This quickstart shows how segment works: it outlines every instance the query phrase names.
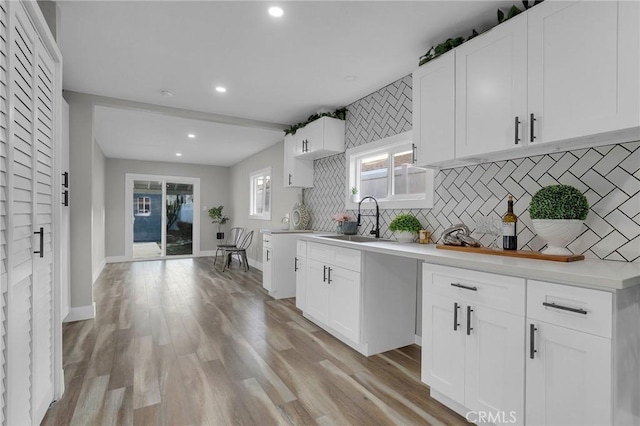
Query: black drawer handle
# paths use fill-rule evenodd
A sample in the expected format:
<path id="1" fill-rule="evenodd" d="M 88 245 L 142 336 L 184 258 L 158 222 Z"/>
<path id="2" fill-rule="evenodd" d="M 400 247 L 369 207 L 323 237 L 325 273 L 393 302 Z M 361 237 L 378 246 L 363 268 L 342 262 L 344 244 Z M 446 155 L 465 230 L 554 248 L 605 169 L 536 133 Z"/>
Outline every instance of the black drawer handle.
<path id="1" fill-rule="evenodd" d="M 470 335 L 473 329 L 471 326 L 471 314 L 473 311 L 474 310 L 470 307 L 472 306 L 467 306 L 467 335 Z"/>
<path id="2" fill-rule="evenodd" d="M 534 359 L 535 358 L 535 354 L 537 351 L 535 348 L 535 331 L 537 331 L 537 329 L 534 324 L 530 324 L 530 359 Z"/>
<path id="3" fill-rule="evenodd" d="M 298 271 L 299 267 L 298 269 L 298 258 L 296 257 L 294 257 L 294 272 Z"/>
<path id="4" fill-rule="evenodd" d="M 536 138 L 535 134 L 534 125 L 535 121 L 536 123 L 536 119 L 534 113 L 531 113 L 530 116 L 530 142 L 532 142 L 533 143 Z"/>
<path id="5" fill-rule="evenodd" d="M 269 250 L 266 250 L 266 260 L 268 263 L 269 259 Z"/>
<path id="6" fill-rule="evenodd" d="M 32 253 L 36 254 L 39 254 L 39 257 L 42 258 L 44 257 L 44 228 L 40 226 L 39 231 L 34 232 L 34 235 L 38 235 L 40 236 L 39 245 L 39 251 L 35 251 Z"/>
<path id="7" fill-rule="evenodd" d="M 69 192 L 68 190 L 64 190 L 62 193 L 63 197 L 62 205 L 66 207 L 70 206 L 69 205 Z"/>
<path id="8" fill-rule="evenodd" d="M 466 286 L 458 283 L 450 283 L 451 286 L 463 289 L 472 291 L 476 291 L 478 290 L 477 287 Z"/>
<path id="9" fill-rule="evenodd" d="M 458 331 L 457 330 L 460 325 L 458 322 L 458 310 L 460 307 L 460 306 L 456 301 L 454 304 L 454 328 L 453 326 L 454 331 Z"/>
<path id="10" fill-rule="evenodd" d="M 331 267 L 327 267 L 328 271 L 328 275 L 327 280 L 328 284 L 331 284 L 332 281 L 331 276 L 332 269 Z"/>
<path id="11" fill-rule="evenodd" d="M 63 180 L 62 182 L 62 186 L 65 188 L 69 188 L 69 173 L 67 172 L 63 172 L 65 173 L 62 173 Z"/>
<path id="12" fill-rule="evenodd" d="M 520 140 L 521 140 L 519 135 L 520 131 L 519 130 L 519 125 L 522 123 L 517 115 L 515 118 L 515 136 L 514 141 L 516 145 L 519 144 Z"/>
<path id="13" fill-rule="evenodd" d="M 326 266 L 322 266 L 324 267 L 323 278 L 323 282 L 326 282 L 327 278 L 326 276 L 327 274 L 327 266 L 325 265 Z"/>
<path id="14" fill-rule="evenodd" d="M 546 307 L 577 313 L 585 315 L 588 313 L 586 310 L 579 308 L 573 308 L 561 305 L 558 305 L 554 303 L 543 302 L 542 305 Z"/>

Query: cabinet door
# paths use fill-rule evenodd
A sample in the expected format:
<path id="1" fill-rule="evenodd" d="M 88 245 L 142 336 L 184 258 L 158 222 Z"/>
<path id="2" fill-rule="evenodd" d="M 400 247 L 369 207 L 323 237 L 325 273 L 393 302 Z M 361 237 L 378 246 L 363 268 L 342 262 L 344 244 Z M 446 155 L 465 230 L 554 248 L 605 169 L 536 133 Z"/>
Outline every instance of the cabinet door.
<path id="1" fill-rule="evenodd" d="M 424 65 L 413 73 L 413 135 L 414 143 L 417 147 L 417 165 L 426 165 L 454 159 L 455 149 L 455 51 L 451 51 L 443 56 Z"/>
<path id="2" fill-rule="evenodd" d="M 533 130 L 535 139 L 531 140 L 531 132 L 527 136 L 527 140 L 534 143 L 548 142 L 640 126 L 639 63 L 640 38 L 638 20 L 640 6 L 636 1 L 576 1 L 572 2 L 546 2 L 529 11 L 529 112 L 535 115 Z"/>
<path id="3" fill-rule="evenodd" d="M 523 317 L 480 306 L 469 306 L 465 310 L 465 315 L 471 314 L 464 322 L 465 331 L 468 322 L 471 329 L 467 336 L 465 350 L 465 406 L 472 411 L 493 413 L 512 420 L 514 424 L 524 424 L 525 361 L 523 355 L 525 348 L 525 321 Z"/>
<path id="4" fill-rule="evenodd" d="M 305 303 L 306 307 L 306 313 L 325 324 L 328 324 L 329 289 L 326 280 L 326 275 L 325 264 L 311 259 L 307 259 L 307 267 L 306 284 L 307 282 Z"/>
<path id="5" fill-rule="evenodd" d="M 293 135 L 286 135 L 284 142 L 284 187 L 302 187 L 304 188 L 313 187 L 313 160 L 303 160 L 295 158 L 297 138 Z"/>
<path id="6" fill-rule="evenodd" d="M 263 248 L 263 288 L 270 292 L 274 290 L 273 287 L 273 270 L 272 266 L 273 262 L 271 250 L 270 248 Z"/>
<path id="7" fill-rule="evenodd" d="M 465 336 L 463 310 L 463 305 L 460 301 L 427 292 L 423 292 L 423 305 L 422 330 L 423 334 L 422 355 L 422 380 L 432 388 L 459 403 L 464 405 L 464 389 L 465 373 L 464 362 Z"/>
<path id="8" fill-rule="evenodd" d="M 360 343 L 360 334 L 361 292 L 360 273 L 333 266 L 329 266 L 327 277 L 327 281 L 329 289 L 329 321 L 328 325 L 349 339 L 356 343 Z"/>
<path id="9" fill-rule="evenodd" d="M 301 154 L 305 157 L 313 158 L 313 153 L 324 149 L 324 119 L 318 119 L 298 131 L 300 133 L 299 140 L 300 140 L 298 144 L 302 149 Z"/>
<path id="10" fill-rule="evenodd" d="M 294 261 L 294 265 L 296 281 L 296 307 L 302 311 L 306 311 L 306 307 L 305 303 L 306 299 L 306 258 L 297 256 Z"/>
<path id="11" fill-rule="evenodd" d="M 489 153 L 514 148 L 523 142 L 524 130 L 527 101 L 527 23 L 526 14 L 522 14 L 478 37 L 456 48 L 456 157 L 480 156 Z M 516 130 L 516 116 L 521 123 Z"/>
<path id="12" fill-rule="evenodd" d="M 540 322 L 535 323 L 527 322 L 527 342 L 531 343 L 530 323 L 535 326 L 533 359 L 531 358 L 530 347 L 527 348 L 526 391 L 526 425 L 601 425 L 612 424 L 611 397 L 612 382 L 611 367 L 611 341 L 605 338 L 568 329 L 558 326 Z"/>

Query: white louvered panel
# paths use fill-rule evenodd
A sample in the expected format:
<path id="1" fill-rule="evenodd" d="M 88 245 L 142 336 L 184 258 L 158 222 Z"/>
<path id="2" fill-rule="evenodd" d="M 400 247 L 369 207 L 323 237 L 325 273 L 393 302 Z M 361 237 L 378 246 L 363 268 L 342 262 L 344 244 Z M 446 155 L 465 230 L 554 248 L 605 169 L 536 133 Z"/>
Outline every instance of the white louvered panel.
<path id="1" fill-rule="evenodd" d="M 10 377 L 16 379 L 9 382 L 10 408 L 10 415 L 7 424 L 27 424 L 31 418 L 31 389 L 30 385 L 31 379 L 31 307 L 32 303 L 31 294 L 32 277 L 30 276 L 12 286 L 11 311 L 24 313 L 20 315 L 12 315 L 9 322 L 8 333 L 12 337 L 9 356 L 9 361 L 11 366 L 9 371 Z M 19 339 L 13 338 L 20 335 Z M 19 383 L 17 378 L 22 379 Z"/>
<path id="2" fill-rule="evenodd" d="M 6 194 L 7 184 L 7 154 L 8 132 L 8 95 L 8 46 L 7 42 L 8 38 L 6 5 L 5 0 L 0 0 L 0 424 L 5 424 L 6 412 L 6 362 L 7 356 L 6 352 L 7 326 L 7 292 L 8 288 L 7 275 L 7 198 Z"/>

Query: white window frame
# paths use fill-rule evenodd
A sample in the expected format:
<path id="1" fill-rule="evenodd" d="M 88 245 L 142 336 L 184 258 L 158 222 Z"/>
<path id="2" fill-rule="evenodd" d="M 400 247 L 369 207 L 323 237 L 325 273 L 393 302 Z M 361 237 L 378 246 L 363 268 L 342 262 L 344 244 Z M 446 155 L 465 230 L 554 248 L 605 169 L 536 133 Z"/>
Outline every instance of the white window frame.
<path id="1" fill-rule="evenodd" d="M 273 184 L 273 177 L 271 171 L 271 167 L 267 167 L 253 172 L 250 174 L 249 183 L 250 188 L 249 213 L 249 219 L 264 220 L 270 221 L 271 219 L 272 202 Z M 268 198 L 269 204 L 268 202 L 269 210 L 266 209 L 266 197 L 263 197 L 263 213 L 256 213 L 255 186 L 257 178 L 265 178 L 268 176 L 271 184 Z"/>
<path id="2" fill-rule="evenodd" d="M 151 214 L 151 208 L 150 197 L 144 196 L 138 196 L 136 200 L 136 216 L 150 216 Z M 148 206 L 148 209 L 140 209 L 141 204 L 144 206 Z"/>
<path id="3" fill-rule="evenodd" d="M 346 150 L 346 163 L 347 169 L 345 191 L 345 208 L 353 210 L 358 208 L 358 203 L 351 198 L 351 187 L 360 188 L 359 159 L 378 154 L 388 153 L 391 159 L 395 154 L 413 146 L 412 137 L 412 132 L 409 131 Z M 427 168 L 425 174 L 425 193 L 394 195 L 387 198 L 378 199 L 378 205 L 382 209 L 432 208 L 434 195 L 434 170 Z M 389 186 L 393 186 L 393 169 L 388 172 Z M 360 199 L 370 194 L 358 193 Z"/>

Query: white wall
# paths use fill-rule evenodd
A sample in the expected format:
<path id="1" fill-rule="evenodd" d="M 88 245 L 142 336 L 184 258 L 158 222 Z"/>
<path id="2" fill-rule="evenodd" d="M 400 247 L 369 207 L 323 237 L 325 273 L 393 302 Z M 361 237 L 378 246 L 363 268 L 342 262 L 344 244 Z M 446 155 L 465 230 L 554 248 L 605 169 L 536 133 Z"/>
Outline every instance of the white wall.
<path id="1" fill-rule="evenodd" d="M 200 178 L 200 204 L 201 208 L 200 251 L 206 251 L 215 250 L 217 242 L 216 238 L 217 226 L 211 223 L 207 211 L 211 206 L 225 205 L 223 213 L 231 218 L 233 208 L 230 204 L 229 189 L 229 168 L 223 167 L 173 163 L 115 159 L 107 158 L 105 172 L 106 181 L 105 196 L 105 202 L 106 254 L 107 258 L 121 258 L 125 256 L 125 177 L 127 173 L 188 177 Z M 229 229 L 229 222 L 223 226 L 223 230 Z"/>
<path id="2" fill-rule="evenodd" d="M 105 157 L 97 142 L 94 139 L 93 156 L 92 183 L 92 280 L 94 283 L 104 266 L 105 260 L 105 161 Z"/>
<path id="3" fill-rule="evenodd" d="M 243 226 L 247 232 L 254 230 L 254 240 L 246 255 L 259 266 L 262 262 L 262 236 L 259 231 L 266 228 L 275 229 L 281 229 L 282 225 L 281 220 L 286 213 L 290 213 L 295 203 L 300 201 L 302 190 L 293 188 L 285 188 L 283 184 L 284 162 L 284 143 L 280 142 L 247 159 L 240 162 L 231 167 L 230 171 L 231 205 L 233 209 L 233 215 L 229 215 L 232 226 Z M 253 172 L 270 166 L 272 170 L 272 212 L 271 221 L 249 219 L 249 175 Z"/>

